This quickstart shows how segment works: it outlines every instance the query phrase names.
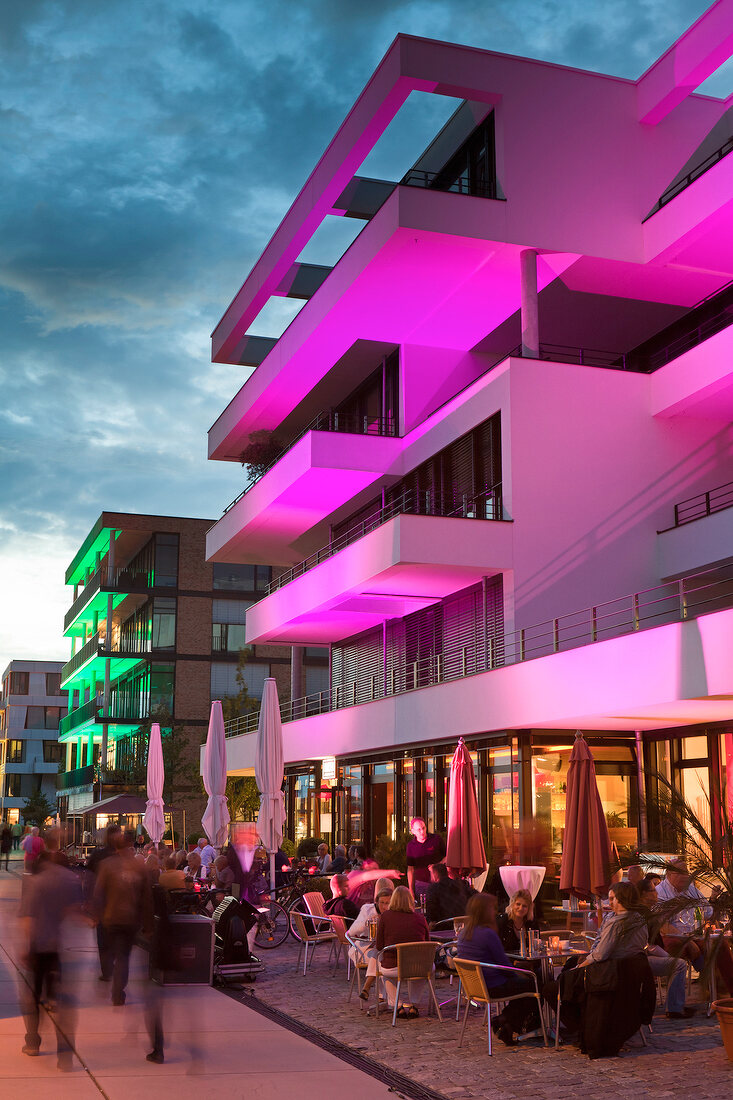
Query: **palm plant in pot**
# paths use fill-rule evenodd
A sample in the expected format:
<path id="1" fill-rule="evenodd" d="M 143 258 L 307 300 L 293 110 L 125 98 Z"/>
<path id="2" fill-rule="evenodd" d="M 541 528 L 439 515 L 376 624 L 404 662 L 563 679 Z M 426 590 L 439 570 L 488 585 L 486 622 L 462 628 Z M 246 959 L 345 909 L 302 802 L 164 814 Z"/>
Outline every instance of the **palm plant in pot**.
<path id="1" fill-rule="evenodd" d="M 727 807 L 723 805 L 713 813 L 709 800 L 698 810 L 662 775 L 651 777 L 651 785 L 656 797 L 647 804 L 647 816 L 650 826 L 649 849 L 657 851 L 641 855 L 641 864 L 646 872 L 665 876 L 667 880 L 660 899 L 650 914 L 651 929 L 675 940 L 674 953 L 699 958 L 703 981 L 712 982 L 716 969 L 723 963 L 730 995 L 716 1000 L 712 1006 L 717 1016 L 728 1058 L 733 1062 L 733 990 L 730 977 L 733 966 L 733 829 Z"/>

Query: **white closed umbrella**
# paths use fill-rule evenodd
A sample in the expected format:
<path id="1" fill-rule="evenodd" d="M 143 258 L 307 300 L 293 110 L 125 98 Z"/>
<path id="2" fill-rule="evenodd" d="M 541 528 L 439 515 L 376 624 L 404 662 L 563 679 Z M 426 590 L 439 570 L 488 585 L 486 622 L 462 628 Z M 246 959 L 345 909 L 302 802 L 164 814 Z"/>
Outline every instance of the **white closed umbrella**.
<path id="1" fill-rule="evenodd" d="M 147 801 L 143 820 L 145 828 L 152 841 L 158 844 L 162 840 L 165 829 L 164 811 L 163 807 L 164 767 L 160 727 L 158 723 L 152 723 L 148 744 L 147 765 Z"/>
<path id="2" fill-rule="evenodd" d="M 281 717 L 276 682 L 273 678 L 265 679 L 259 719 L 255 760 L 255 775 L 260 797 L 260 809 L 257 823 L 259 835 L 270 856 L 270 886 L 273 893 L 275 888 L 275 854 L 282 841 L 285 814 L 282 788 L 284 772 L 284 759 Z"/>
<path id="3" fill-rule="evenodd" d="M 227 768 L 225 732 L 221 701 L 217 700 L 212 702 L 202 773 L 204 786 L 209 797 L 202 819 L 203 828 L 211 844 L 216 848 L 221 848 L 227 841 L 230 817 L 226 795 Z"/>

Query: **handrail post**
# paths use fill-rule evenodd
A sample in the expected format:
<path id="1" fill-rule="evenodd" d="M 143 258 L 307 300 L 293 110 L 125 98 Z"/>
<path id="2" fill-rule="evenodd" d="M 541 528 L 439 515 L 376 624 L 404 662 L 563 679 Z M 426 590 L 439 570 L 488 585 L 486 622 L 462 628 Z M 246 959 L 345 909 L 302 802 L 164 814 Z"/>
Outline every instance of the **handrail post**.
<path id="1" fill-rule="evenodd" d="M 487 639 L 487 669 L 494 669 L 494 638 L 490 635 Z"/>
<path id="2" fill-rule="evenodd" d="M 553 621 L 553 652 L 559 652 L 559 621 L 556 617 Z"/>
<path id="3" fill-rule="evenodd" d="M 711 514 L 711 506 L 710 491 L 707 491 L 705 494 L 706 516 Z"/>
<path id="4" fill-rule="evenodd" d="M 597 641 L 597 607 L 593 606 L 590 610 L 591 637 L 591 641 L 593 642 Z"/>
<path id="5" fill-rule="evenodd" d="M 684 580 L 682 577 L 678 582 L 679 608 L 681 621 L 687 619 L 687 602 L 684 587 Z"/>
<path id="6" fill-rule="evenodd" d="M 638 593 L 634 593 L 632 597 L 632 616 L 633 630 L 639 630 L 639 597 Z"/>
<path id="7" fill-rule="evenodd" d="M 519 632 L 519 660 L 524 662 L 525 658 L 525 629 L 521 628 Z"/>

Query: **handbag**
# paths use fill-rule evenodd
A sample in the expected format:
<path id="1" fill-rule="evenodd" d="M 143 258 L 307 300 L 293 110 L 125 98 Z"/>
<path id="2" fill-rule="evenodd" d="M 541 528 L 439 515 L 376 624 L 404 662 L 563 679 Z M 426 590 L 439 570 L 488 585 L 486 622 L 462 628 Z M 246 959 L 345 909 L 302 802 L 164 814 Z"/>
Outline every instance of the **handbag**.
<path id="1" fill-rule="evenodd" d="M 585 993 L 605 993 L 615 991 L 618 985 L 618 972 L 617 959 L 610 959 L 592 963 L 585 968 Z"/>

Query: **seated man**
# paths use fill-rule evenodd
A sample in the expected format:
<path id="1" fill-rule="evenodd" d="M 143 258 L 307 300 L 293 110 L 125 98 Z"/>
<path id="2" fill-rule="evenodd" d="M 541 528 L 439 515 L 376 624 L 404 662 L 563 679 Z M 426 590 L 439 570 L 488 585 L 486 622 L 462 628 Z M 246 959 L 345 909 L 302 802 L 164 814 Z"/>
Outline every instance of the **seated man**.
<path id="1" fill-rule="evenodd" d="M 665 949 L 672 955 L 688 958 L 694 968 L 699 972 L 703 969 L 705 944 L 704 936 L 694 936 L 689 933 L 695 922 L 694 909 L 700 909 L 704 921 L 713 915 L 707 900 L 694 884 L 684 859 L 672 861 L 668 867 L 665 878 L 656 889 L 659 903 L 680 903 L 679 899 L 689 899 L 690 905 L 674 906 L 661 930 Z M 721 939 L 717 956 L 717 967 L 721 974 L 730 996 L 733 996 L 733 958 L 727 943 Z M 714 896 L 721 891 L 717 887 Z"/>
<path id="2" fill-rule="evenodd" d="M 452 880 L 449 876 L 447 866 L 443 863 L 436 863 L 429 867 L 431 881 L 426 890 L 425 914 L 430 929 L 437 925 L 454 917 L 463 916 L 466 910 L 466 897 L 458 881 Z"/>
<path id="3" fill-rule="evenodd" d="M 647 958 L 654 977 L 667 977 L 666 1016 L 671 1019 L 681 1019 L 692 1016 L 696 1011 L 694 1007 L 685 1005 L 685 984 L 687 969 L 686 963 L 681 959 L 670 955 L 663 947 L 661 934 L 650 929 L 650 939 L 647 951 Z M 638 884 L 641 904 L 651 911 L 657 903 L 656 876 L 648 875 Z"/>
<path id="4" fill-rule="evenodd" d="M 348 897 L 349 885 L 348 877 L 343 874 L 336 874 L 329 881 L 332 897 L 325 902 L 324 909 L 329 915 L 340 916 L 350 922 L 357 917 L 359 910 L 355 903 Z"/>

